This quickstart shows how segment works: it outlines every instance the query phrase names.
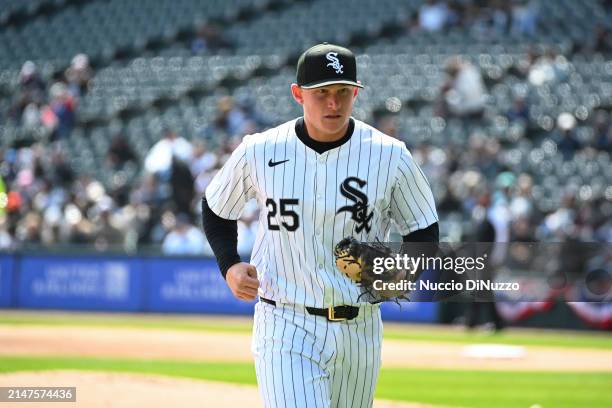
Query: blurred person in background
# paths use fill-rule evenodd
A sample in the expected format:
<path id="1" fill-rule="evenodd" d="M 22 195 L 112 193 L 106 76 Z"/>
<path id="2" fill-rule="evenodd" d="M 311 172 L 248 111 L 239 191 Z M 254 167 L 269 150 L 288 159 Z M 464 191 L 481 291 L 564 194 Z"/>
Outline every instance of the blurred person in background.
<path id="1" fill-rule="evenodd" d="M 445 69 L 447 76 L 447 80 L 441 85 L 437 110 L 438 115 L 445 117 L 451 116 L 471 118 L 478 118 L 482 116 L 486 100 L 486 89 L 480 71 L 472 64 L 459 56 L 454 56 L 447 61 Z"/>
<path id="2" fill-rule="evenodd" d="M 529 106 L 525 98 L 521 97 L 515 97 L 513 100 L 512 106 L 506 114 L 506 116 L 510 122 L 518 122 L 527 123 L 529 119 Z"/>
<path id="3" fill-rule="evenodd" d="M 195 202 L 195 195 L 194 180 L 187 164 L 173 156 L 170 179 L 171 195 L 171 200 L 174 206 L 174 210 L 179 213 L 186 213 L 192 215 Z"/>
<path id="4" fill-rule="evenodd" d="M 169 179 L 173 158 L 180 160 L 186 163 L 191 161 L 193 154 L 192 146 L 190 142 L 169 128 L 162 128 L 162 136 L 159 141 L 152 146 L 145 157 L 144 162 L 144 168 L 149 173 L 158 175 L 163 179 Z"/>
<path id="5" fill-rule="evenodd" d="M 512 25 L 511 29 L 512 33 L 523 36 L 535 36 L 537 32 L 537 24 L 539 16 L 540 8 L 539 0 L 512 0 Z"/>
<path id="6" fill-rule="evenodd" d="M 40 76 L 36 64 L 31 61 L 26 61 L 21 68 L 19 75 L 19 86 L 13 102 L 8 112 L 8 116 L 17 122 L 24 120 L 23 113 L 27 106 L 32 105 L 38 107 L 45 101 L 46 95 L 46 85 Z"/>
<path id="7" fill-rule="evenodd" d="M 193 157 L 191 161 L 190 168 L 193 178 L 197 177 L 200 173 L 208 171 L 214 168 L 217 164 L 218 160 L 214 152 L 208 149 L 206 142 L 199 140 L 193 141 Z"/>
<path id="8" fill-rule="evenodd" d="M 8 222 L 6 215 L 0 213 L 0 251 L 9 251 L 15 249 L 15 243 L 11 233 L 10 234 Z"/>
<path id="9" fill-rule="evenodd" d="M 59 140 L 68 138 L 75 124 L 75 116 L 76 102 L 65 83 L 61 82 L 56 82 L 51 87 L 49 93 L 49 102 L 48 109 L 43 114 L 43 121 L 51 131 L 51 141 Z"/>
<path id="10" fill-rule="evenodd" d="M 162 252 L 166 255 L 203 255 L 207 242 L 202 232 L 191 223 L 188 215 L 180 212 L 176 217 L 174 226 L 164 239 L 162 245 Z"/>
<path id="11" fill-rule="evenodd" d="M 120 170 L 128 163 L 138 164 L 138 158 L 132 147 L 125 136 L 120 133 L 114 136 L 108 149 L 107 156 L 107 164 L 114 170 Z"/>
<path id="12" fill-rule="evenodd" d="M 214 151 L 208 150 L 205 141 L 197 140 L 193 142 L 194 154 L 190 167 L 191 174 L 194 181 L 194 194 L 199 197 L 204 193 L 205 189 L 213 176 L 213 171 L 218 167 L 219 159 Z"/>
<path id="13" fill-rule="evenodd" d="M 114 205 L 111 198 L 107 196 L 99 200 L 94 211 L 98 213 L 93 218 L 95 227 L 94 228 L 94 245 L 98 251 L 105 251 L 114 248 L 120 248 L 125 241 L 124 232 L 117 225 L 117 223 L 113 216 Z"/>
<path id="14" fill-rule="evenodd" d="M 525 218 L 531 218 L 535 210 L 533 203 L 532 189 L 533 185 L 533 180 L 531 176 L 523 172 L 518 178 L 514 189 L 510 197 L 509 204 L 509 208 L 512 219 Z"/>
<path id="15" fill-rule="evenodd" d="M 594 148 L 605 152 L 612 153 L 612 126 L 610 126 L 610 114 L 604 110 L 598 110 L 595 115 L 594 124 L 594 139 L 592 144 Z"/>
<path id="16" fill-rule="evenodd" d="M 495 219 L 495 214 L 490 211 L 491 205 L 491 197 L 489 191 L 484 191 L 479 196 L 478 203 L 472 214 L 472 219 L 475 226 L 472 240 L 476 243 L 477 251 L 485 250 L 483 253 L 477 253 L 476 256 L 483 256 L 489 255 L 490 262 L 487 263 L 487 267 L 477 275 L 477 279 L 481 279 L 494 281 L 495 269 L 501 265 L 503 261 L 502 259 L 494 260 L 492 254 L 499 251 L 500 245 L 494 244 L 505 242 L 509 242 L 508 236 L 506 238 L 507 231 L 499 229 L 499 219 Z M 473 330 L 483 318 L 486 323 L 492 323 L 495 331 L 501 331 L 504 327 L 504 323 L 496 308 L 493 291 L 488 291 L 481 290 L 477 292 L 477 297 L 470 303 L 466 305 L 466 327 Z M 477 243 L 491 243 L 493 245 L 484 247 L 483 245 Z M 505 252 L 506 248 L 500 248 Z"/>
<path id="17" fill-rule="evenodd" d="M 557 126 L 553 134 L 553 139 L 557 144 L 557 149 L 563 156 L 565 160 L 569 160 L 573 158 L 576 152 L 582 148 L 582 144 L 578 139 L 576 133 L 576 120 L 572 114 L 568 113 L 561 113 L 557 120 Z"/>
<path id="18" fill-rule="evenodd" d="M 25 215 L 18 223 L 16 233 L 16 238 L 21 244 L 32 245 L 40 245 L 42 242 L 41 229 L 42 231 L 42 220 L 40 214 L 34 211 L 28 211 Z"/>
<path id="19" fill-rule="evenodd" d="M 423 4 L 419 10 L 419 24 L 420 28 L 426 31 L 432 31 L 430 32 L 440 31 L 444 29 L 446 25 L 449 13 L 448 5 L 445 2 L 437 0 L 427 0 L 425 4 Z"/>
<path id="20" fill-rule="evenodd" d="M 81 53 L 74 56 L 69 67 L 66 69 L 64 74 L 70 91 L 73 96 L 77 98 L 86 94 L 88 89 L 90 80 L 94 77 L 94 72 L 89 63 L 89 57 L 85 54 Z"/>
<path id="21" fill-rule="evenodd" d="M 562 55 L 558 55 L 556 51 L 552 48 L 548 48 L 543 54 L 535 57 L 527 71 L 527 78 L 530 83 L 535 86 L 541 86 L 547 84 L 555 84 L 567 79 L 570 71 L 570 66 L 566 58 Z"/>
<path id="22" fill-rule="evenodd" d="M 216 51 L 222 48 L 226 48 L 230 47 L 230 43 L 223 37 L 223 32 L 219 26 L 208 21 L 200 23 L 196 32 L 196 37 L 191 44 L 191 50 L 194 55 L 199 54 L 203 54 L 209 51 Z"/>

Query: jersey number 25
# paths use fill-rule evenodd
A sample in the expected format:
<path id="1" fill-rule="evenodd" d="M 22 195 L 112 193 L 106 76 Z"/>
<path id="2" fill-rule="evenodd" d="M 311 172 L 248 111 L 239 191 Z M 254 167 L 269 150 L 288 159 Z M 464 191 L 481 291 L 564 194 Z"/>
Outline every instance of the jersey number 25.
<path id="1" fill-rule="evenodd" d="M 299 218 L 297 213 L 289 208 L 300 203 L 298 199 L 279 199 L 279 206 L 271 197 L 265 202 L 268 209 L 268 215 L 267 217 L 269 230 L 280 230 L 280 226 L 274 223 L 274 218 L 277 215 L 278 207 L 280 207 L 280 216 L 283 217 L 281 224 L 285 229 L 292 232 L 298 229 L 299 225 Z"/>

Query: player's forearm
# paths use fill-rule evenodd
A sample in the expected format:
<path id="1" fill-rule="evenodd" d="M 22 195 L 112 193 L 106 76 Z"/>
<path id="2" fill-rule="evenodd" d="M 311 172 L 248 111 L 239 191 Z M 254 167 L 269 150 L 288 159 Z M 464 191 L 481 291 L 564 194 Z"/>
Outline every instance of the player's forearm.
<path id="1" fill-rule="evenodd" d="M 209 206 L 204 196 L 202 202 L 202 220 L 204 232 L 216 258 L 219 267 L 224 278 L 226 277 L 227 270 L 233 265 L 242 261 L 237 251 L 237 242 L 238 238 L 237 229 L 237 221 L 224 219 L 216 215 Z"/>

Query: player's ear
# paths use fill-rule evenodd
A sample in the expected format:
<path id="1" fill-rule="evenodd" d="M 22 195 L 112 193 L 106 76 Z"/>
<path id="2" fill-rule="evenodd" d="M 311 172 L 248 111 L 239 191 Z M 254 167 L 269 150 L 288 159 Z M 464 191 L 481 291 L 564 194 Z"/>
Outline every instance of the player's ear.
<path id="1" fill-rule="evenodd" d="M 302 90 L 296 83 L 292 83 L 291 88 L 291 92 L 293 97 L 295 101 L 301 105 L 303 104 L 303 101 Z"/>
<path id="2" fill-rule="evenodd" d="M 354 99 L 356 97 L 358 93 L 360 88 L 355 86 L 353 90 L 353 95 Z M 359 82 L 358 80 L 357 83 L 361 84 L 360 80 Z"/>

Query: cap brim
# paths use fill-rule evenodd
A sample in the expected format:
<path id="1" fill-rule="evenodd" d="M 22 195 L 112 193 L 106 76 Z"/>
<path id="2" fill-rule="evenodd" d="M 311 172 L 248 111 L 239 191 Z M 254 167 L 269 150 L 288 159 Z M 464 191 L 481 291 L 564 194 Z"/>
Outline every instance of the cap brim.
<path id="1" fill-rule="evenodd" d="M 327 81 L 312 83 L 304 85 L 300 85 L 301 88 L 308 89 L 320 88 L 321 87 L 337 84 L 343 84 L 350 85 L 361 88 L 365 87 L 361 84 L 353 81 L 345 80 L 330 80 L 332 81 Z"/>

